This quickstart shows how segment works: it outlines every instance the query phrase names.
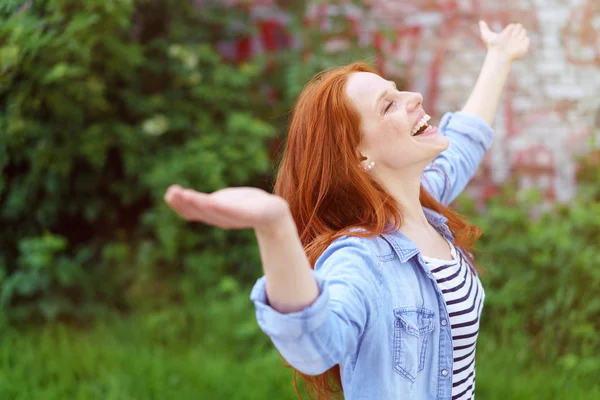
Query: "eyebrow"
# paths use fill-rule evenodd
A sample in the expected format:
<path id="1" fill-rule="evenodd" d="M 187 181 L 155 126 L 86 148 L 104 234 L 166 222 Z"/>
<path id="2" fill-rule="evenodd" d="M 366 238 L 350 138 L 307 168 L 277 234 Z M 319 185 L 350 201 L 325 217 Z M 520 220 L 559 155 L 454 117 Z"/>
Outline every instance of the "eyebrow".
<path id="1" fill-rule="evenodd" d="M 375 103 L 374 107 L 376 110 L 378 106 L 382 99 L 389 95 L 389 91 L 388 89 L 384 89 L 379 95 L 376 100 Z M 395 82 L 391 81 L 389 81 L 396 90 L 397 90 L 397 86 L 396 86 Z"/>

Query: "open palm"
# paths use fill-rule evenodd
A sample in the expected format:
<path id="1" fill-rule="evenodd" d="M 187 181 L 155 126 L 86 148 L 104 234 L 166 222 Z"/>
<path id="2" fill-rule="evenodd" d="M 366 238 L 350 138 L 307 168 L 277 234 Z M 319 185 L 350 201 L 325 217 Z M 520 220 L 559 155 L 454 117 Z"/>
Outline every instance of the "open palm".
<path id="1" fill-rule="evenodd" d="M 495 50 L 500 51 L 506 55 L 512 61 L 522 58 L 528 51 L 530 41 L 529 40 L 526 29 L 520 24 L 509 24 L 501 33 L 492 32 L 484 21 L 479 22 L 481 33 L 481 37 L 489 50 Z"/>
<path id="2" fill-rule="evenodd" d="M 184 218 L 190 221 L 201 222 L 224 229 L 260 228 L 276 221 L 287 214 L 289 209 L 286 201 L 280 197 L 271 194 L 257 188 L 247 187 L 226 188 L 209 194 L 183 188 L 177 185 L 172 185 L 165 194 L 165 202 L 175 211 Z"/>

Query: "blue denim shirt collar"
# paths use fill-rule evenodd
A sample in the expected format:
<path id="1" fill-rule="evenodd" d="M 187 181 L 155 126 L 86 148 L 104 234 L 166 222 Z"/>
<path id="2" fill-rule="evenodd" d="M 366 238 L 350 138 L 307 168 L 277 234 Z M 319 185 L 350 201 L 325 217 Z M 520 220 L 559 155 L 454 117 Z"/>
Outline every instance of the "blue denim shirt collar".
<path id="1" fill-rule="evenodd" d="M 398 230 L 391 234 L 384 234 L 383 236 L 392 246 L 395 250 L 401 262 L 405 262 L 414 256 L 419 253 L 419 251 L 411 240 Z M 423 206 L 424 213 L 429 223 L 447 239 L 452 241 L 453 237 L 449 229 L 446 224 L 447 218 L 433 210 Z"/>
<path id="2" fill-rule="evenodd" d="M 431 224 L 435 226 L 445 225 L 446 221 L 447 223 L 447 218 L 444 216 L 426 207 L 422 207 L 426 217 Z"/>

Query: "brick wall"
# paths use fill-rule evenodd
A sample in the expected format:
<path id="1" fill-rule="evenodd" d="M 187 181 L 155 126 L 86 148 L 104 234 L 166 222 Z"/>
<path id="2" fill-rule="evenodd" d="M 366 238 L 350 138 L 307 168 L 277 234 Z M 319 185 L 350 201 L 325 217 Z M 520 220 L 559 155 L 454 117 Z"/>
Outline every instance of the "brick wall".
<path id="1" fill-rule="evenodd" d="M 387 56 L 405 61 L 411 90 L 423 92 L 427 107 L 438 116 L 444 112 L 460 108 L 466 99 L 478 73 L 485 51 L 480 41 L 476 22 L 481 18 L 497 29 L 511 22 L 521 22 L 529 31 L 531 42 L 530 52 L 526 58 L 514 65 L 495 124 L 497 133 L 495 142 L 476 178 L 469 189 L 483 199 L 492 194 L 508 177 L 515 177 L 521 187 L 541 187 L 549 199 L 567 200 L 575 194 L 575 156 L 587 150 L 589 137 L 598 134 L 600 126 L 600 1 L 596 0 L 466 0 L 388 1 L 380 0 L 372 7 L 379 20 L 400 29 L 399 40 L 385 43 Z"/>
<path id="2" fill-rule="evenodd" d="M 369 0 L 369 15 L 359 14 L 351 5 L 339 6 L 323 5 L 311 7 L 310 15 L 326 29 L 328 15 L 343 14 L 355 24 L 364 42 L 377 48 L 382 55 L 380 66 L 386 76 L 401 72 L 407 79 L 408 89 L 424 94 L 426 110 L 437 119 L 445 112 L 459 109 L 465 101 L 475 81 L 486 50 L 480 41 L 477 23 L 478 19 L 485 19 L 493 30 L 512 22 L 519 22 L 528 29 L 531 40 L 530 52 L 526 58 L 514 65 L 495 124 L 496 141 L 468 190 L 483 201 L 497 190 L 508 178 L 516 178 L 521 188 L 541 187 L 548 199 L 567 200 L 575 194 L 576 156 L 589 149 L 588 138 L 600 134 L 600 0 Z M 264 1 L 255 11 L 258 20 L 284 21 L 285 17 L 271 9 Z M 275 28 L 271 26 L 263 38 L 254 38 L 256 49 L 260 52 L 266 39 L 272 41 Z M 395 33 L 391 40 L 378 33 L 384 25 Z M 403 71 L 395 71 L 391 60 L 400 60 L 406 66 Z"/>

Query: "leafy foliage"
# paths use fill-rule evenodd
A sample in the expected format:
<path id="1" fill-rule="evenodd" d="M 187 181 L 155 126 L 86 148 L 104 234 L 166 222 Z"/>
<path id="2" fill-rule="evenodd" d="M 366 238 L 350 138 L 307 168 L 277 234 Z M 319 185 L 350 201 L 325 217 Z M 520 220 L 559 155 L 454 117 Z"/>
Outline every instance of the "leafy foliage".
<path id="1" fill-rule="evenodd" d="M 308 75 L 335 63 L 340 52 L 304 58 L 308 46 L 318 49 L 318 37 L 304 29 L 296 44 L 282 32 L 290 47 L 277 53 L 266 53 L 236 64 L 222 58 L 215 45 L 256 34 L 246 10 L 227 8 L 219 2 L 204 2 L 201 7 L 184 0 L 67 1 L 49 0 L 15 4 L 4 9 L 0 32 L 0 226 L 0 304 L 12 320 L 52 319 L 66 316 L 81 319 L 99 312 L 100 305 L 122 308 L 143 307 L 176 300 L 209 287 L 230 275 L 248 282 L 255 278 L 260 268 L 252 232 L 226 232 L 183 222 L 161 202 L 168 185 L 176 183 L 207 192 L 230 186 L 250 185 L 268 188 L 276 131 L 283 132 L 284 116 Z M 301 26 L 303 9 L 290 12 L 290 29 Z M 353 52 L 343 52 L 348 59 Z"/>
<path id="2" fill-rule="evenodd" d="M 597 178 L 600 171 L 597 153 L 592 153 L 582 162 L 579 175 L 580 185 L 578 196 L 567 204 L 556 204 L 544 212 L 539 212 L 540 199 L 536 192 L 515 194 L 509 190 L 502 196 L 493 200 L 484 213 L 474 213 L 473 217 L 485 234 L 481 238 L 479 260 L 485 270 L 483 278 L 487 294 L 483 325 L 499 344 L 510 344 L 524 347 L 524 354 L 545 362 L 556 362 L 568 370 L 577 368 L 582 374 L 600 371 L 597 355 L 600 351 L 600 300 L 597 295 L 600 289 L 600 254 L 597 250 L 598 237 L 600 237 L 600 189 Z"/>
<path id="3" fill-rule="evenodd" d="M 274 133 L 265 120 L 256 117 L 255 109 L 266 106 L 259 96 L 259 64 L 225 65 L 209 41 L 211 28 L 220 22 L 218 12 L 206 16 L 184 1 L 160 2 L 116 2 L 92 1 L 79 3 L 57 0 L 43 3 L 8 19 L 0 29 L 2 79 L 0 83 L 2 178 L 2 225 L 12 227 L 2 231 L 2 305 L 11 307 L 12 316 L 27 318 L 39 314 L 49 319 L 61 314 L 86 314 L 98 300 L 123 306 L 125 299 L 119 297 L 120 289 L 142 282 L 147 268 L 194 269 L 223 272 L 206 264 L 231 265 L 238 263 L 248 266 L 255 258 L 253 244 L 248 236 L 217 233 L 205 228 L 189 229 L 161 204 L 162 195 L 169 184 L 178 183 L 210 192 L 226 185 L 248 184 L 267 171 L 270 159 L 264 144 Z M 174 20 L 181 21 L 174 29 L 169 25 Z M 217 254 L 228 253 L 227 260 Z"/>

